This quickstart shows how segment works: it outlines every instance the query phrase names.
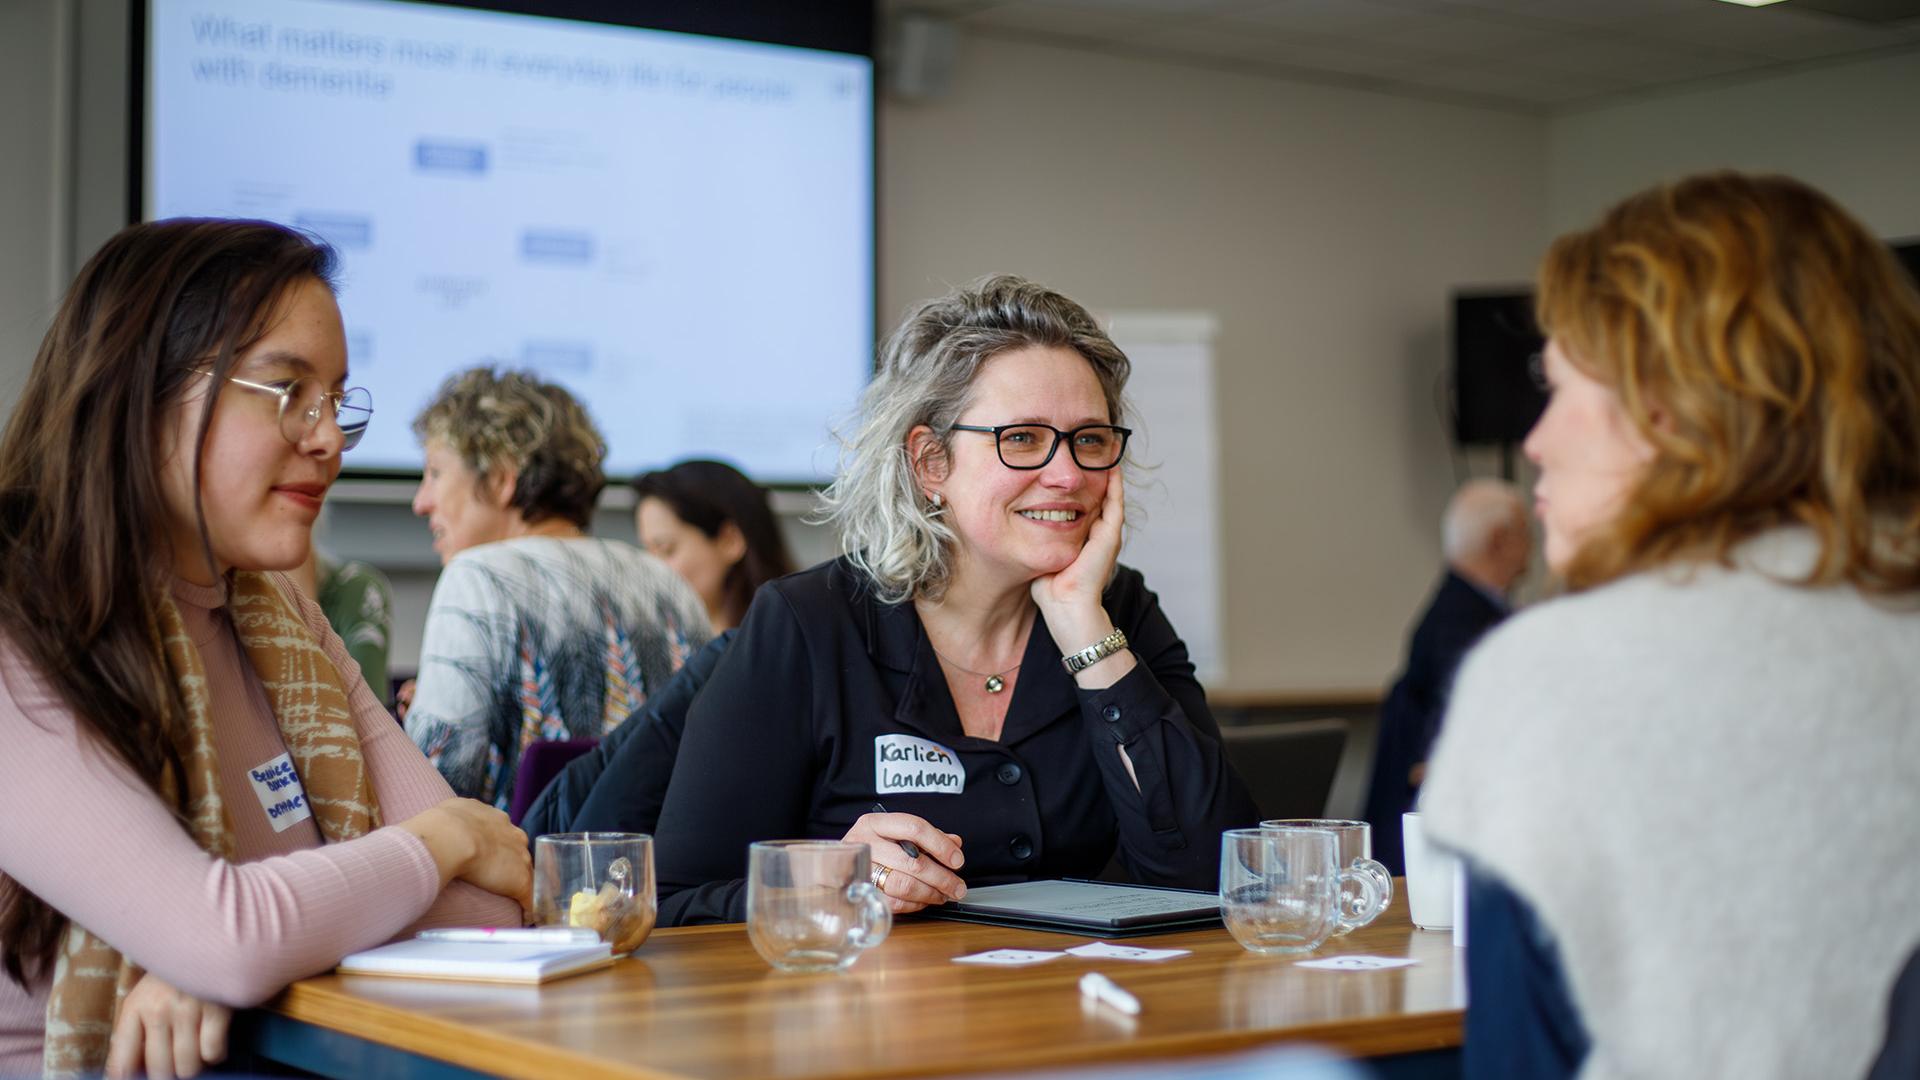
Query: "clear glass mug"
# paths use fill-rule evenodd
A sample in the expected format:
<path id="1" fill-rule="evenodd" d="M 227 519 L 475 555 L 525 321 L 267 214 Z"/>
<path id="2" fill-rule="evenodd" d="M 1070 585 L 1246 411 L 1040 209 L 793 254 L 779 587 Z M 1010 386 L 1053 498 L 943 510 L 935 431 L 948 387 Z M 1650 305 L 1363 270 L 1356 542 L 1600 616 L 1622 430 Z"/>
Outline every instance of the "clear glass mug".
<path id="1" fill-rule="evenodd" d="M 1266 954 L 1304 953 L 1317 948 L 1336 932 L 1342 918 L 1342 891 L 1350 881 L 1362 896 L 1361 914 L 1369 920 L 1382 903 L 1373 877 L 1340 864 L 1336 834 L 1328 830 L 1296 828 L 1280 829 L 1229 829 L 1222 834 L 1220 891 L 1223 919 L 1229 932 L 1249 951 Z"/>
<path id="2" fill-rule="evenodd" d="M 618 953 L 629 952 L 644 942 L 655 925 L 657 912 L 652 840 L 648 834 L 600 832 L 543 835 L 534 841 L 534 924 L 593 928 Z"/>
<path id="3" fill-rule="evenodd" d="M 1335 936 L 1341 936 L 1368 924 L 1390 906 L 1394 893 L 1392 876 L 1383 864 L 1372 858 L 1370 824 L 1365 821 L 1336 819 L 1271 819 L 1260 822 L 1260 828 L 1273 829 L 1308 828 L 1326 830 L 1335 833 L 1339 863 L 1372 878 L 1379 896 L 1378 906 L 1362 915 L 1362 891 L 1354 884 L 1343 884 L 1341 910 Z"/>
<path id="4" fill-rule="evenodd" d="M 747 919 L 750 941 L 763 958 L 782 971 L 828 971 L 849 968 L 862 952 L 884 942 L 891 926 L 891 914 L 884 895 L 870 882 L 870 851 L 867 844 L 819 840 L 760 841 L 750 844 L 747 886 Z"/>

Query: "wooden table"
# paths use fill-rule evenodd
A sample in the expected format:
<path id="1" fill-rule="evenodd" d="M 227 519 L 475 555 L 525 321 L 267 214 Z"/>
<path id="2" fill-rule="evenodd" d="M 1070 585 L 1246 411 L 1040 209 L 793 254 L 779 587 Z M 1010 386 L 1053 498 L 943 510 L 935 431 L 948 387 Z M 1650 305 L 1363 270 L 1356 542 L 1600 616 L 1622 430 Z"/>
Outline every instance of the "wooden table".
<path id="1" fill-rule="evenodd" d="M 1156 963 L 1060 959 L 1022 969 L 957 965 L 952 957 L 1003 947 L 1061 950 L 1088 940 L 1066 935 L 920 919 L 897 922 L 891 937 L 843 974 L 776 973 L 753 951 L 741 925 L 658 930 L 630 960 L 538 988 L 336 975 L 305 979 L 237 1024 L 234 1049 L 329 1076 L 459 1076 L 659 1078 L 928 1076 L 1199 1056 L 1286 1042 L 1310 1042 L 1350 1056 L 1384 1059 L 1390 1074 L 1456 1074 L 1465 991 L 1449 933 L 1413 930 L 1402 893 L 1375 925 L 1324 945 L 1314 957 L 1351 953 L 1416 957 L 1415 966 L 1374 972 L 1333 972 L 1296 968 L 1293 957 L 1254 956 L 1220 928 L 1129 940 L 1128 944 L 1191 949 L 1193 955 Z M 1140 998 L 1138 1018 L 1082 1004 L 1076 980 L 1089 969 L 1104 972 Z"/>

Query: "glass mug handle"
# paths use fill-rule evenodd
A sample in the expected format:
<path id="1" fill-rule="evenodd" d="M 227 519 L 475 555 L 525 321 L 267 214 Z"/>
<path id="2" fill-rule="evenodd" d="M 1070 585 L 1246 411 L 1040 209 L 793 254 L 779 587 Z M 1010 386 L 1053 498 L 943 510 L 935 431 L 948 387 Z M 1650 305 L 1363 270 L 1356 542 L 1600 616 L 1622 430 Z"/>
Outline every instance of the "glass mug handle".
<path id="1" fill-rule="evenodd" d="M 1360 859 L 1348 868 L 1339 871 L 1338 880 L 1341 885 L 1352 883 L 1359 889 L 1360 895 L 1351 912 L 1345 910 L 1343 887 L 1336 896 L 1336 903 L 1341 907 L 1336 920 L 1343 930 L 1357 929 L 1370 923 L 1385 909 L 1391 897 L 1391 880 L 1382 864 L 1370 859 Z"/>
<path id="2" fill-rule="evenodd" d="M 614 884 L 624 898 L 631 900 L 636 896 L 637 885 L 630 860 L 623 855 L 611 861 L 608 865 L 606 875 L 608 882 Z"/>
<path id="3" fill-rule="evenodd" d="M 1366 920 L 1369 922 L 1390 907 L 1394 894 L 1393 879 L 1387 868 L 1379 861 L 1364 857 L 1355 860 L 1351 868 L 1355 871 L 1372 877 L 1377 887 L 1379 894 L 1378 906 Z"/>
<path id="4" fill-rule="evenodd" d="M 860 950 L 870 949 L 882 943 L 888 935 L 891 925 L 891 914 L 885 897 L 876 886 L 866 881 L 860 881 L 846 887 L 846 896 L 859 913 L 856 924 L 848 933 L 848 942 Z"/>

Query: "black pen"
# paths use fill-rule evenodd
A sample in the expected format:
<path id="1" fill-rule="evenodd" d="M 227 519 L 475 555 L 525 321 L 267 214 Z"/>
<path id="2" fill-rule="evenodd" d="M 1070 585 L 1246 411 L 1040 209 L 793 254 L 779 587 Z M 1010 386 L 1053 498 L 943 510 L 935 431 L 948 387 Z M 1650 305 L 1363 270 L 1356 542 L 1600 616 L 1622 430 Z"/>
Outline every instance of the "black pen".
<path id="1" fill-rule="evenodd" d="M 898 845 L 909 858 L 916 859 L 920 858 L 922 853 L 918 846 L 910 840 L 899 840 Z M 873 805 L 872 811 L 878 813 L 890 813 L 880 802 L 876 801 Z"/>

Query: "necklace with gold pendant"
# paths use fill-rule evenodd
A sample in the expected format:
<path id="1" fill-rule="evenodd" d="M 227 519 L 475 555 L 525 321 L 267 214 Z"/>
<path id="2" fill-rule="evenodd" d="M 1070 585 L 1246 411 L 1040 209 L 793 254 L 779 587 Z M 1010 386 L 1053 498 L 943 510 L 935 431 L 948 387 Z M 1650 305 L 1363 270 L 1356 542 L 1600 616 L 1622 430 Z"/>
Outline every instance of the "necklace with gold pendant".
<path id="1" fill-rule="evenodd" d="M 1022 666 L 1018 663 L 998 673 L 981 672 L 966 668 L 953 661 L 938 650 L 934 650 L 939 658 L 961 672 L 983 678 L 985 691 L 990 694 L 997 694 L 1003 692 L 1006 686 L 1003 676 L 1011 675 Z"/>

